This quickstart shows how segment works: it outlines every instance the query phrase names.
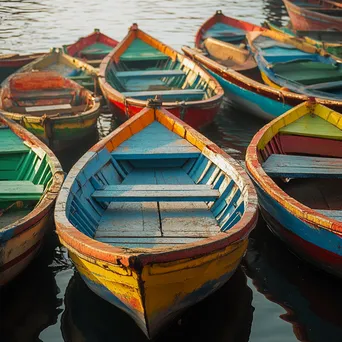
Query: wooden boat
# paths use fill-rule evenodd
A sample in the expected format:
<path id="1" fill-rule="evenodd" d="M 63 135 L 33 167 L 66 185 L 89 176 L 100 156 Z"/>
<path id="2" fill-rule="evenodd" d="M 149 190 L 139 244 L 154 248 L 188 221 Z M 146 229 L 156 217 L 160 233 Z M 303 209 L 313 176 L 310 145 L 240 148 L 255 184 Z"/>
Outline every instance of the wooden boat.
<path id="1" fill-rule="evenodd" d="M 0 151 L 0 286 L 6 284 L 23 270 L 36 255 L 41 245 L 56 198 L 64 178 L 64 174 L 56 157 L 44 144 L 25 129 L 10 120 L 6 119 L 4 115 L 0 114 L 0 138 L 1 142 Z"/>
<path id="2" fill-rule="evenodd" d="M 247 37 L 249 44 L 259 68 L 264 82 L 276 88 L 285 88 L 304 95 L 338 101 L 342 101 L 342 61 L 338 61 L 330 56 L 312 46 L 294 38 L 276 32 L 268 31 L 257 33 L 249 33 Z"/>
<path id="3" fill-rule="evenodd" d="M 341 195 L 342 181 L 342 115 L 314 102 L 305 102 L 286 113 L 265 126 L 254 136 L 247 150 L 246 159 L 246 165 L 250 175 L 257 189 L 261 211 L 271 231 L 287 244 L 296 254 L 328 272 L 342 277 L 342 251 L 340 247 L 342 242 L 342 199 Z"/>
<path id="4" fill-rule="evenodd" d="M 247 175 L 240 165 L 210 141 L 164 109 L 145 108 L 98 143 L 83 156 L 70 171 L 56 204 L 55 215 L 56 229 L 61 242 L 69 251 L 70 256 L 88 287 L 98 295 L 130 315 L 149 338 L 153 338 L 158 332 L 184 309 L 200 301 L 223 285 L 233 274 L 246 251 L 249 232 L 254 228 L 257 220 L 256 199 L 254 190 Z M 154 107 L 161 104 L 152 101 L 148 104 Z"/>
<path id="5" fill-rule="evenodd" d="M 24 73 L 22 72 L 41 71 L 55 71 L 64 77 L 68 78 L 76 82 L 82 86 L 90 90 L 95 93 L 98 93 L 97 76 L 97 69 L 85 62 L 80 60 L 75 57 L 72 57 L 64 53 L 62 49 L 57 48 L 53 48 L 49 53 L 20 68 L 17 72 Z"/>
<path id="6" fill-rule="evenodd" d="M 315 30 L 323 30 L 342 31 L 342 3 L 337 1 L 321 0 L 283 0 L 291 20 L 294 29 L 310 31 Z"/>
<path id="7" fill-rule="evenodd" d="M 10 75 L 16 71 L 23 66 L 44 55 L 44 53 L 34 53 L 25 55 L 21 55 L 14 53 L 10 53 L 12 54 L 1 54 L 0 57 L 0 82 L 1 82 Z"/>
<path id="8" fill-rule="evenodd" d="M 215 14 L 206 21 L 204 23 L 198 30 L 195 37 L 195 47 L 201 49 L 203 48 L 203 44 L 205 44 L 206 39 L 211 38 L 231 44 L 238 45 L 245 43 L 245 40 L 247 32 L 256 31 L 263 31 L 264 28 L 247 22 L 230 17 L 224 15 L 221 10 L 217 10 Z"/>
<path id="9" fill-rule="evenodd" d="M 295 93 L 285 89 L 277 89 L 265 84 L 257 67 L 251 68 L 247 61 L 248 51 L 244 49 L 240 49 L 231 44 L 218 41 L 210 38 L 213 43 L 220 47 L 219 49 L 212 49 L 210 54 L 206 49 L 201 51 L 187 47 L 182 47 L 183 52 L 194 61 L 199 63 L 208 70 L 211 74 L 221 85 L 224 90 L 228 100 L 237 108 L 267 120 L 271 120 L 275 118 L 308 99 L 306 95 Z M 317 102 L 342 112 L 342 101 L 331 100 L 322 98 L 316 98 Z M 225 60 L 234 65 L 227 67 L 223 60 Z"/>
<path id="10" fill-rule="evenodd" d="M 45 143 L 55 150 L 59 150 L 70 146 L 71 143 L 78 141 L 94 131 L 99 113 L 100 105 L 89 91 L 72 81 L 63 77 L 55 71 L 36 71 L 38 72 L 15 73 L 3 82 L 0 92 L 0 107 L 6 117 L 10 118 L 19 123 L 37 136 Z"/>
<path id="11" fill-rule="evenodd" d="M 212 122 L 219 109 L 223 95 L 223 91 L 218 82 L 191 60 L 138 29 L 137 25 L 133 24 L 127 35 L 122 41 L 101 63 L 99 75 L 99 84 L 110 109 L 118 121 L 122 122 L 137 113 L 146 106 L 147 100 L 156 97 L 161 99 L 164 107 L 168 109 L 175 115 L 195 128 L 199 128 Z"/>
<path id="12" fill-rule="evenodd" d="M 267 28 L 274 31 L 287 34 L 298 37 L 304 39 L 308 43 L 318 48 L 326 51 L 330 54 L 337 58 L 342 58 L 342 33 L 335 31 L 309 31 L 293 30 L 290 26 L 280 27 L 272 23 L 266 21 L 263 25 Z"/>
<path id="13" fill-rule="evenodd" d="M 102 33 L 99 29 L 95 29 L 94 32 L 87 36 L 81 38 L 76 42 L 72 44 L 63 46 L 64 52 L 71 56 L 84 60 L 89 64 L 93 66 L 98 67 L 105 56 L 112 51 L 112 50 L 119 42 Z"/>

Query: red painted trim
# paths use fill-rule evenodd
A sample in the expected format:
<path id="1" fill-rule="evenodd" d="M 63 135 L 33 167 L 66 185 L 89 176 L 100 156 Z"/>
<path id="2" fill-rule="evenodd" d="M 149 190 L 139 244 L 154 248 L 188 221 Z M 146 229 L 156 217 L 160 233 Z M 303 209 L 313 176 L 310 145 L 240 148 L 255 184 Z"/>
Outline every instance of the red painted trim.
<path id="1" fill-rule="evenodd" d="M 45 53 L 32 53 L 34 54 L 26 55 L 18 55 L 13 57 L 5 58 L 1 58 L 1 54 L 0 57 L 0 68 L 19 68 L 31 62 L 36 59 L 41 57 L 45 55 Z"/>
<path id="2" fill-rule="evenodd" d="M 202 25 L 198 30 L 195 36 L 195 48 L 201 48 L 201 44 L 203 40 L 203 36 L 211 27 L 217 23 L 221 22 L 230 26 L 244 30 L 247 32 L 256 31 L 262 31 L 267 29 L 241 20 L 226 16 L 220 11 L 216 11 L 216 13 L 206 21 Z"/>
<path id="3" fill-rule="evenodd" d="M 248 199 L 248 203 L 244 213 L 240 221 L 234 226 L 224 233 L 219 233 L 215 236 L 197 242 L 170 248 L 166 247 L 157 249 L 139 249 L 139 251 L 132 249 L 125 249 L 105 244 L 88 237 L 82 233 L 70 223 L 66 216 L 65 209 L 65 204 L 69 193 L 68 189 L 72 184 L 79 171 L 94 154 L 89 154 L 88 158 L 82 158 L 74 167 L 70 172 L 56 203 L 55 220 L 57 232 L 63 244 L 67 245 L 68 248 L 84 256 L 105 261 L 111 263 L 124 265 L 140 271 L 143 266 L 149 263 L 160 262 L 169 262 L 185 258 L 198 257 L 224 248 L 236 242 L 247 239 L 249 234 L 256 224 L 258 217 L 256 192 L 250 180 L 245 171 L 239 164 L 216 145 L 172 114 L 162 108 L 159 112 L 180 125 L 186 130 L 185 134 L 194 136 L 197 140 L 203 144 L 203 149 L 206 148 L 224 157 L 242 180 Z M 101 150 L 119 133 L 151 110 L 146 108 L 136 115 L 131 118 L 105 138 L 95 145 L 90 151 L 95 153 Z"/>
<path id="4" fill-rule="evenodd" d="M 329 30 L 342 31 L 342 18 L 325 14 L 320 13 L 318 8 L 318 11 L 311 11 L 306 8 L 302 7 L 296 5 L 294 1 L 290 0 L 284 0 L 284 3 L 290 16 L 293 28 L 297 30 Z M 307 1 L 308 3 L 317 4 L 321 5 L 321 7 L 333 9 L 338 7 L 342 10 L 341 4 L 327 1 Z"/>
<path id="5" fill-rule="evenodd" d="M 42 240 L 39 240 L 36 244 L 32 246 L 23 253 L 10 261 L 8 263 L 1 265 L 0 266 L 0 273 L 5 271 L 13 267 L 24 259 L 31 254 L 33 254 L 37 251 L 41 244 Z"/>

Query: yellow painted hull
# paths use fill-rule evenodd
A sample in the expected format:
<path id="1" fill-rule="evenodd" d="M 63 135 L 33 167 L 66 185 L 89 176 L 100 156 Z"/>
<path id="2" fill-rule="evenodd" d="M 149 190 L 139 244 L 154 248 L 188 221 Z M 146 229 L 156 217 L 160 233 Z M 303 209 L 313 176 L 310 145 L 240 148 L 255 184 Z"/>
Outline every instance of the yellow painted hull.
<path id="1" fill-rule="evenodd" d="M 153 338 L 159 331 L 185 309 L 202 300 L 222 286 L 232 275 L 238 266 L 246 250 L 248 242 L 247 238 L 229 246 L 222 250 L 198 257 L 162 263 L 149 263 L 138 273 L 130 268 L 84 257 L 68 246 L 70 256 L 88 287 L 102 298 L 115 305 L 130 315 L 149 338 Z"/>

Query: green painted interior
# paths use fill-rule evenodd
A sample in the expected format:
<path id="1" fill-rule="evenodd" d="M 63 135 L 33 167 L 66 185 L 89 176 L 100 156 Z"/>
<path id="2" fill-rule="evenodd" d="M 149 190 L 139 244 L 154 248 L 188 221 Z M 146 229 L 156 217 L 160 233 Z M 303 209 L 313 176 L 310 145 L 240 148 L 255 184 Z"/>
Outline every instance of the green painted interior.
<path id="1" fill-rule="evenodd" d="M 285 78 L 305 85 L 309 85 L 319 83 L 331 82 L 338 81 L 342 80 L 342 68 L 335 66 L 331 64 L 326 64 L 318 62 L 304 61 L 295 61 L 287 63 L 279 63 L 273 66 L 273 71 L 280 76 Z"/>
<path id="2" fill-rule="evenodd" d="M 307 114 L 294 122 L 280 129 L 279 132 L 282 134 L 295 135 L 306 136 L 310 136 L 324 138 L 329 139 L 342 140 L 342 131 L 338 128 L 330 123 L 315 115 Z"/>
<path id="3" fill-rule="evenodd" d="M 1 143 L 0 152 L 0 228 L 10 224 L 10 217 L 17 219 L 26 215 L 28 211 L 32 210 L 40 199 L 52 176 L 52 169 L 45 152 L 40 149 L 36 152 L 31 149 L 17 136 L 7 127 L 2 127 L 0 130 L 0 139 Z"/>
<path id="4" fill-rule="evenodd" d="M 112 47 L 102 43 L 97 42 L 87 47 L 80 51 L 80 54 L 86 55 L 88 54 L 95 55 L 99 55 L 108 54 L 114 48 Z"/>

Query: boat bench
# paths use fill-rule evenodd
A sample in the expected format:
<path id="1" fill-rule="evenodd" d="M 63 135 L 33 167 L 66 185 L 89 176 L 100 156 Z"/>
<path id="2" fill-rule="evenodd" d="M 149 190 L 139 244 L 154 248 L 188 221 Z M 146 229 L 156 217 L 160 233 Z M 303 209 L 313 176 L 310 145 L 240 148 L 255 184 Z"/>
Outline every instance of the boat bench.
<path id="1" fill-rule="evenodd" d="M 342 158 L 327 158 L 321 157 L 299 156 L 292 155 L 272 154 L 263 164 L 262 166 L 267 175 L 271 177 L 298 178 L 342 178 Z"/>
<path id="2" fill-rule="evenodd" d="M 315 210 L 319 213 L 324 215 L 328 217 L 342 222 L 342 210 Z"/>
<path id="3" fill-rule="evenodd" d="M 196 184 L 191 185 L 187 184 L 168 185 L 164 184 L 158 185 L 146 184 L 144 185 L 109 185 L 100 190 L 95 191 L 92 196 L 95 199 L 100 202 L 172 202 L 196 202 L 213 201 L 217 199 L 220 195 L 218 190 L 212 189 L 210 185 Z"/>
<path id="4" fill-rule="evenodd" d="M 148 50 L 145 51 L 134 51 L 130 52 L 126 51 L 120 57 L 120 61 L 128 62 L 133 61 L 131 62 L 142 61 L 148 61 L 153 60 L 157 61 L 168 60 L 169 58 L 170 57 L 157 50 L 154 51 Z"/>
<path id="5" fill-rule="evenodd" d="M 8 201 L 39 200 L 44 192 L 44 185 L 36 185 L 30 181 L 0 181 L 0 201 Z"/>
<path id="6" fill-rule="evenodd" d="M 176 70 L 146 70 L 130 71 L 126 71 L 118 72 L 117 71 L 116 76 L 120 78 L 153 78 L 170 77 L 174 77 L 185 76 L 185 72 L 179 69 L 178 69 Z"/>
<path id="7" fill-rule="evenodd" d="M 160 96 L 162 99 L 171 101 L 172 100 L 177 101 L 181 101 L 186 100 L 191 101 L 202 100 L 205 94 L 205 91 L 200 89 L 180 89 L 176 90 L 172 90 L 154 91 L 127 92 L 121 93 L 127 98 L 135 98 L 137 99 L 146 100 L 150 98 L 154 98 L 156 96 Z"/>
<path id="8" fill-rule="evenodd" d="M 38 91 L 32 90 L 25 92 L 15 92 L 11 93 L 11 97 L 15 101 L 35 100 L 44 99 L 62 99 L 66 98 L 71 99 L 75 94 L 75 90 L 73 89 L 59 89 L 57 90 L 42 90 Z"/>
<path id="9" fill-rule="evenodd" d="M 148 147 L 141 146 L 140 148 L 136 146 L 120 146 L 110 154 L 117 160 L 132 160 L 167 159 L 179 159 L 198 158 L 201 153 L 197 148 L 193 146 L 185 147 L 172 147 L 172 153 L 170 153 L 170 147 L 166 146 L 162 146 L 155 148 L 148 149 Z"/>

